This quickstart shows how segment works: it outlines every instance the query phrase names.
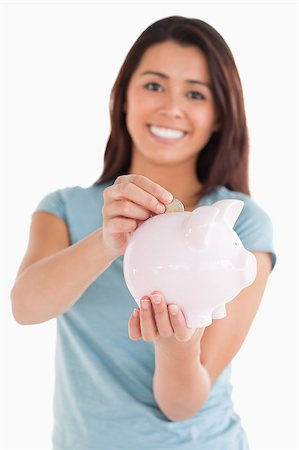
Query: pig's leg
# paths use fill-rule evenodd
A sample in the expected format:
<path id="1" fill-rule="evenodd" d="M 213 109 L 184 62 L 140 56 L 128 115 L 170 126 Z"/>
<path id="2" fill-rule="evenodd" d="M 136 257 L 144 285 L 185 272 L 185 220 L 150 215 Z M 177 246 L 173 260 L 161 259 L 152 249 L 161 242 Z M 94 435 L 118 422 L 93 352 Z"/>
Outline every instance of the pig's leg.
<path id="1" fill-rule="evenodd" d="M 212 319 L 220 319 L 226 317 L 226 310 L 225 305 L 222 305 L 213 310 L 212 315 Z"/>
<path id="2" fill-rule="evenodd" d="M 203 316 L 194 315 L 190 314 L 192 315 L 187 315 L 186 318 L 187 327 L 190 328 L 198 328 L 205 327 L 209 326 L 212 322 L 212 317 L 207 315 Z"/>

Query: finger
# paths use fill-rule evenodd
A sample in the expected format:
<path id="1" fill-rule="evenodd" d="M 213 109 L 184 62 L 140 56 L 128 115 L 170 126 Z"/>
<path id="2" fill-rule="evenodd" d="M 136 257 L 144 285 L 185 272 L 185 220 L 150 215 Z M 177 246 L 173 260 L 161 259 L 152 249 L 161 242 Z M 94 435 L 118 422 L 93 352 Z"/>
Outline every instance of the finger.
<path id="1" fill-rule="evenodd" d="M 103 206 L 102 211 L 104 217 L 109 217 L 109 221 L 115 217 L 121 217 L 134 219 L 143 221 L 148 219 L 151 215 L 151 212 L 139 205 L 131 201 L 126 199 L 116 200 L 112 202 L 109 202 Z"/>
<path id="2" fill-rule="evenodd" d="M 113 185 L 106 188 L 105 191 L 110 190 L 110 192 L 106 193 L 105 206 L 109 206 L 112 202 L 113 206 L 115 202 L 119 200 L 120 201 L 128 200 L 133 203 L 142 207 L 146 210 L 156 214 L 163 213 L 165 212 L 165 205 L 162 203 L 154 196 L 149 194 L 137 186 L 132 183 L 128 182 L 128 183 L 119 184 L 118 186 Z"/>
<path id="3" fill-rule="evenodd" d="M 169 304 L 168 307 L 169 315 L 172 326 L 176 339 L 181 342 L 185 342 L 189 340 L 194 333 L 194 329 L 192 329 L 188 328 L 183 313 L 179 307 L 178 305 L 173 304 Z"/>
<path id="4" fill-rule="evenodd" d="M 163 295 L 157 292 L 155 292 L 150 295 L 154 312 L 156 325 L 160 336 L 163 337 L 171 337 L 174 333 L 170 320 L 167 305 Z"/>
<path id="5" fill-rule="evenodd" d="M 155 322 L 150 300 L 148 297 L 144 297 L 141 299 L 140 318 L 140 326 L 143 339 L 148 342 L 150 341 L 154 341 L 157 337 L 159 333 L 158 332 Z"/>
<path id="6" fill-rule="evenodd" d="M 143 177 L 136 175 L 131 175 L 131 177 L 120 182 L 115 181 L 114 185 L 105 189 L 108 203 L 109 199 L 118 200 L 127 199 L 143 207 L 143 208 L 156 214 L 163 213 L 165 212 L 165 203 L 169 203 L 174 196 L 160 186 Z"/>
<path id="7" fill-rule="evenodd" d="M 135 340 L 140 340 L 142 337 L 140 326 L 140 314 L 139 309 L 135 308 L 129 320 L 128 325 L 128 331 L 130 339 Z"/>
<path id="8" fill-rule="evenodd" d="M 163 203 L 170 203 L 173 199 L 173 195 L 159 184 L 154 182 L 148 178 L 144 176 L 136 174 L 130 174 L 126 175 L 119 176 L 115 181 L 114 185 L 115 184 L 128 183 L 126 182 L 132 183 L 139 187 L 144 191 L 151 194 Z"/>
<path id="9" fill-rule="evenodd" d="M 165 205 L 156 198 L 155 196 L 148 193 L 138 186 L 131 182 L 119 184 L 113 192 L 114 200 L 122 200 L 127 199 L 137 204 L 142 206 L 143 208 L 156 214 L 165 212 Z"/>
<path id="10" fill-rule="evenodd" d="M 136 221 L 137 220 L 120 217 L 115 217 L 115 218 L 107 220 L 103 220 L 103 225 L 106 231 L 110 233 L 119 233 L 130 232 L 134 231 L 137 227 L 138 225 Z"/>

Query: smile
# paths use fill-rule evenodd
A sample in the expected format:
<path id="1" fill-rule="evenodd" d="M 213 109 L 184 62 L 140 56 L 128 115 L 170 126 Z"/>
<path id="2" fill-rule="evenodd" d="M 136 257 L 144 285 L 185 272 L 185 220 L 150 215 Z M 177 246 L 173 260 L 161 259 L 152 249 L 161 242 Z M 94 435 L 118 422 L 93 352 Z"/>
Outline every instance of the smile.
<path id="1" fill-rule="evenodd" d="M 164 128 L 156 126 L 150 125 L 149 124 L 149 129 L 152 135 L 153 135 L 159 138 L 165 139 L 178 140 L 185 136 L 187 134 L 184 131 L 170 128 Z"/>

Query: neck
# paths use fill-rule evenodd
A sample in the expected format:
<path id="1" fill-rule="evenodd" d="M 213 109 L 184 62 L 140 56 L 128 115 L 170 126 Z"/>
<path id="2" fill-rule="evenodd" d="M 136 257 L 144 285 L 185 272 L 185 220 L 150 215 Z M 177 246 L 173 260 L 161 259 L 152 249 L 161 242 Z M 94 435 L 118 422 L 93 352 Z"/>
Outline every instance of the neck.
<path id="1" fill-rule="evenodd" d="M 142 175 L 148 178 L 152 181 L 158 184 L 172 193 L 174 197 L 178 199 L 184 204 L 185 210 L 192 210 L 195 208 L 201 197 L 202 186 L 196 175 L 195 168 L 195 164 L 186 163 L 185 165 L 181 163 L 177 165 L 161 164 L 157 165 L 147 161 L 148 162 L 143 161 L 139 163 L 135 158 L 130 167 L 128 173 Z"/>

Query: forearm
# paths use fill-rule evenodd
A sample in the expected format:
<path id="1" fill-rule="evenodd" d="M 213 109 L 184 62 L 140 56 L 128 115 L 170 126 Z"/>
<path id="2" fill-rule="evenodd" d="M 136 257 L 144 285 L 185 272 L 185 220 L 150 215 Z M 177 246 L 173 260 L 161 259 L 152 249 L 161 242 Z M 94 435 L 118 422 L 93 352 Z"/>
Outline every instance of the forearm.
<path id="1" fill-rule="evenodd" d="M 211 385 L 209 376 L 205 368 L 200 362 L 200 344 L 196 343 L 186 344 L 182 343 L 181 347 L 174 352 L 168 352 L 156 345 L 155 352 L 155 371 L 153 385 L 154 395 L 158 405 L 162 411 L 170 420 L 177 421 L 185 420 L 194 416 L 200 409 L 202 405 L 208 397 Z"/>
<path id="2" fill-rule="evenodd" d="M 82 240 L 62 250 L 31 265 L 21 273 L 17 279 L 11 292 L 12 307 L 14 316 L 19 323 L 26 324 L 40 323 L 63 314 L 68 309 L 74 304 L 91 283 L 107 269 L 115 258 L 108 255 L 104 248 L 102 240 L 102 230 L 98 229 Z"/>

